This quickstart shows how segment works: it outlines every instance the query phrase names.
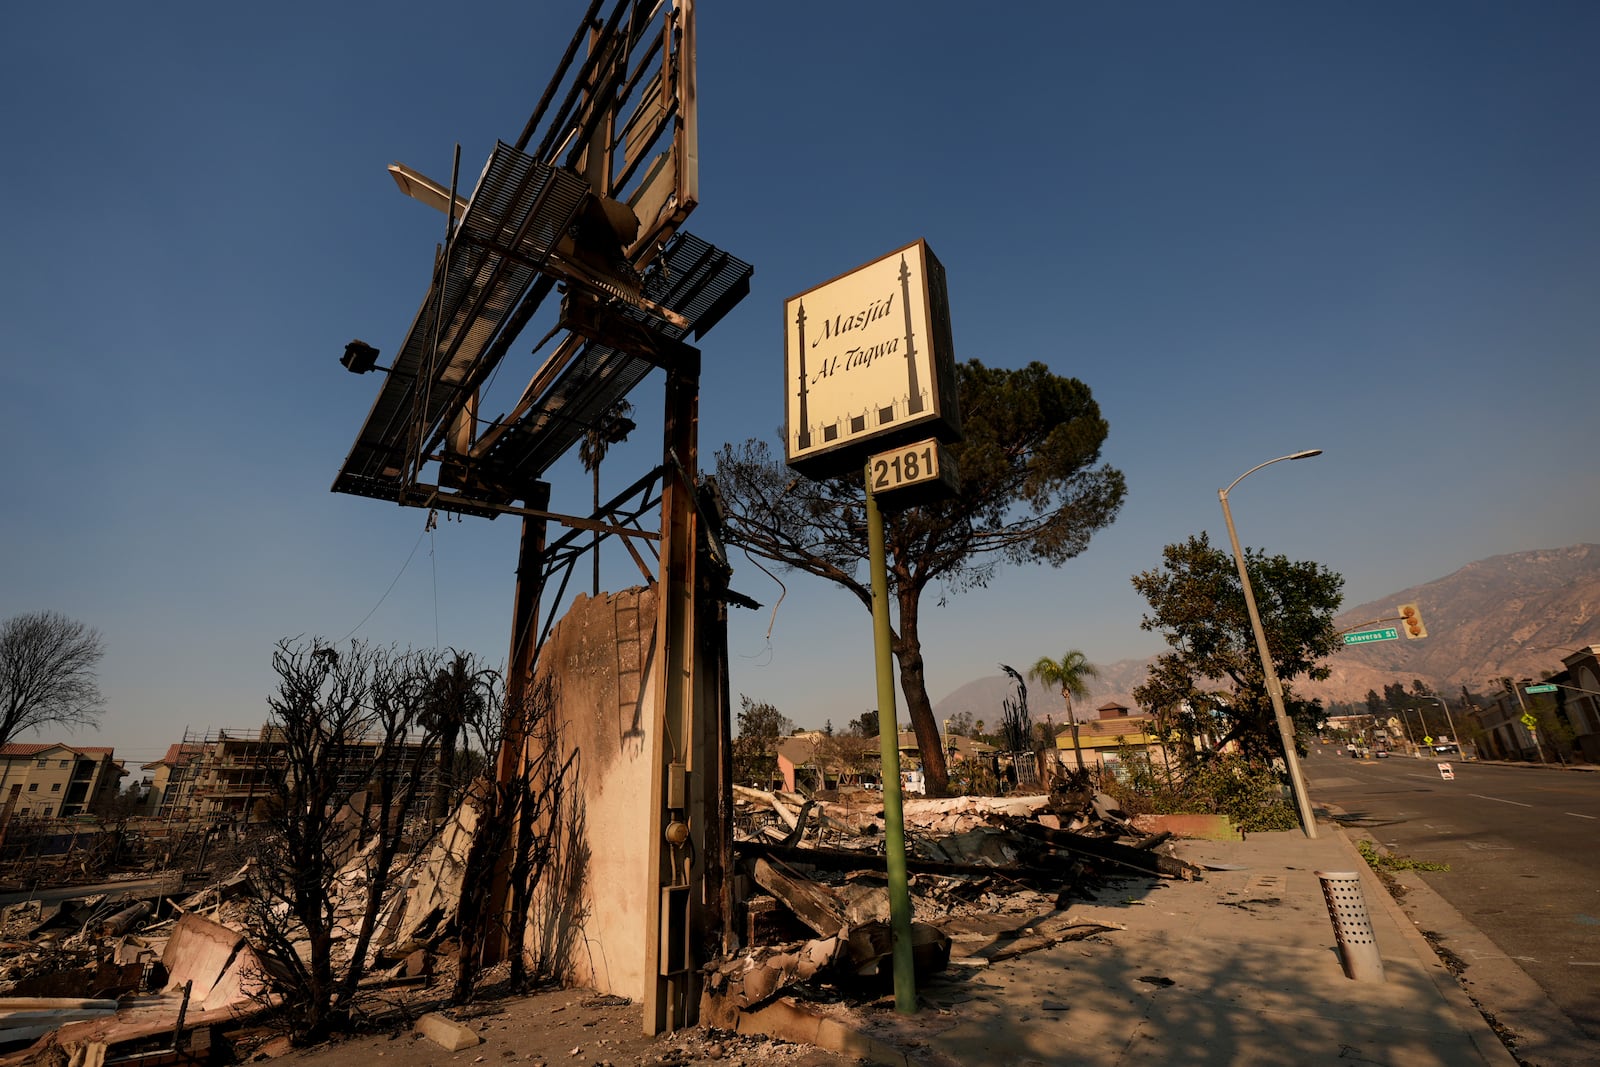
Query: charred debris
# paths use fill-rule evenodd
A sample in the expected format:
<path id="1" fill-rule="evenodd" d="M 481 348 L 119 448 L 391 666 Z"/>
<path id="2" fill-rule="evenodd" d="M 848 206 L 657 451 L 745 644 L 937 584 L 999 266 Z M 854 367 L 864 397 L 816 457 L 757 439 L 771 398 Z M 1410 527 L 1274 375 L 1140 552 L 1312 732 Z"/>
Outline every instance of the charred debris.
<path id="1" fill-rule="evenodd" d="M 1070 787 L 1047 795 L 904 800 L 904 812 L 913 914 L 913 956 L 919 980 L 934 972 L 981 967 L 1028 952 L 1113 931 L 1107 923 L 1077 921 L 1067 910 L 1073 900 L 1089 901 L 1112 889 L 1123 893 L 1131 880 L 1198 879 L 1201 869 L 1170 854 L 1168 832 L 1145 833 L 1105 795 Z M 724 956 L 708 967 L 707 1000 L 716 1025 L 785 991 L 808 997 L 872 1000 L 888 994 L 892 983 L 888 888 L 883 843 L 881 793 L 850 787 L 810 795 L 734 787 L 743 926 L 723 929 Z"/>
<path id="2" fill-rule="evenodd" d="M 188 870 L 100 872 L 97 884 L 34 893 L 0 910 L 0 1065 L 223 1063 L 255 1055 L 262 1046 L 286 1048 L 311 948 L 279 902 L 264 896 L 260 865 L 251 855 L 248 827 L 213 835 L 213 848 L 179 853 Z M 1113 933 L 1115 926 L 1073 919 L 1069 904 L 1165 879 L 1198 879 L 1200 869 L 1169 854 L 1166 832 L 1144 833 L 1105 796 L 1085 789 L 1047 795 L 906 800 L 904 807 L 913 911 L 914 958 L 919 977 L 946 971 L 946 978 L 1065 941 Z M 881 794 L 852 786 L 807 795 L 735 787 L 735 907 L 708 936 L 718 949 L 705 967 L 702 1024 L 731 1027 L 738 1014 L 784 995 L 862 1005 L 890 993 L 892 966 Z M 334 983 L 355 979 L 339 1029 L 394 1029 L 448 1004 L 459 1004 L 461 875 L 478 812 L 471 796 L 441 828 L 421 820 L 390 858 L 383 899 L 371 910 L 373 848 L 352 848 L 332 882 L 326 932 Z M 505 965 L 474 976 L 480 991 L 504 976 Z"/>

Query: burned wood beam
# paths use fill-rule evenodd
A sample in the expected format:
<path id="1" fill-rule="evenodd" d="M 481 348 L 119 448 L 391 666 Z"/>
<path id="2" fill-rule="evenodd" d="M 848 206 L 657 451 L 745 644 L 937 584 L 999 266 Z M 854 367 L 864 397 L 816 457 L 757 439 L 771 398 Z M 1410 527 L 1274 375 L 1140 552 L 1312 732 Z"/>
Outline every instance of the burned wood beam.
<path id="1" fill-rule="evenodd" d="M 1016 820 L 1007 827 L 1017 834 L 1073 854 L 1091 857 L 1150 874 L 1186 880 L 1198 880 L 1201 875 L 1201 868 L 1176 858 L 1107 840 L 1092 838 L 1065 831 L 1049 829 L 1034 822 Z"/>
<path id="2" fill-rule="evenodd" d="M 886 871 L 886 858 L 881 854 L 818 848 L 806 848 L 750 841 L 738 841 L 734 846 L 736 853 L 747 858 L 766 858 L 804 864 L 827 870 L 863 870 Z M 910 872 L 932 874 L 993 876 L 1015 881 L 1030 881 L 1047 877 L 1054 879 L 1070 876 L 1070 870 L 1052 863 L 1032 866 L 1008 866 L 924 860 L 908 856 L 907 867 Z"/>
<path id="3" fill-rule="evenodd" d="M 807 926 L 824 938 L 837 936 L 851 925 L 839 900 L 824 886 L 780 870 L 767 860 L 761 859 L 755 865 L 753 875 L 756 882 L 786 904 Z"/>
<path id="4" fill-rule="evenodd" d="M 125 932 L 154 910 L 150 901 L 138 901 L 110 916 L 102 923 L 101 930 L 102 936 L 115 936 Z"/>
<path id="5" fill-rule="evenodd" d="M 1064 942 L 1082 940 L 1103 933 L 1124 929 L 1121 925 L 1098 922 L 1086 922 L 1022 935 L 1012 942 L 982 956 L 990 962 L 999 962 L 1051 947 Z"/>
<path id="6" fill-rule="evenodd" d="M 1161 831 L 1152 834 L 1138 841 L 1130 847 L 1143 851 L 1148 851 L 1174 837 L 1173 831 Z"/>

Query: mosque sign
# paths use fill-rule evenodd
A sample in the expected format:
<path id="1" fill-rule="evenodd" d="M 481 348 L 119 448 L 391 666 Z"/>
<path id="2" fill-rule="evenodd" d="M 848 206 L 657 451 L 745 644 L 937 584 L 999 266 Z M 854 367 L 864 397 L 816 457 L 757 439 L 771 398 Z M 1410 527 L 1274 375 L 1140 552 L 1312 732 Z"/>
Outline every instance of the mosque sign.
<path id="1" fill-rule="evenodd" d="M 925 438 L 948 442 L 961 439 L 953 349 L 944 269 L 923 240 L 903 247 L 785 301 L 786 462 L 797 472 L 816 479 L 861 470 L 868 455 Z"/>

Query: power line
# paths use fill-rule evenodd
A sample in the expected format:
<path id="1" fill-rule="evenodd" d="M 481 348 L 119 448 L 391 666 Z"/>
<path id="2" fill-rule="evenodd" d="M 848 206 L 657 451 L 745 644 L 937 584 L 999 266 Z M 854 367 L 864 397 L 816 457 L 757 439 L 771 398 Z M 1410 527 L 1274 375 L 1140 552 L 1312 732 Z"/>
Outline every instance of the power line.
<path id="1" fill-rule="evenodd" d="M 341 638 L 339 643 L 346 641 L 364 625 L 378 609 L 397 584 L 408 567 L 423 539 L 429 534 L 429 530 L 425 528 L 418 538 L 396 576 L 371 610 L 348 632 Z"/>

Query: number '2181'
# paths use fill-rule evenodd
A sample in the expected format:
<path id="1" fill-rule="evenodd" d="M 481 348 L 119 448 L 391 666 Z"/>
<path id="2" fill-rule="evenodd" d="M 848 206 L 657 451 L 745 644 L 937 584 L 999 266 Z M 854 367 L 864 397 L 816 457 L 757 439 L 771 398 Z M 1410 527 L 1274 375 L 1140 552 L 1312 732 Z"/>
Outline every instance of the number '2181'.
<path id="1" fill-rule="evenodd" d="M 924 443 L 909 450 L 872 458 L 873 489 L 877 491 L 938 477 L 937 459 L 933 445 Z"/>

